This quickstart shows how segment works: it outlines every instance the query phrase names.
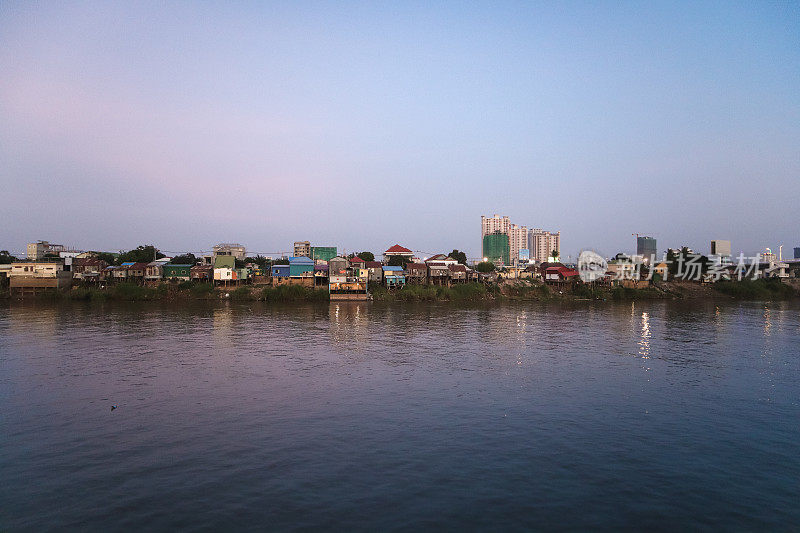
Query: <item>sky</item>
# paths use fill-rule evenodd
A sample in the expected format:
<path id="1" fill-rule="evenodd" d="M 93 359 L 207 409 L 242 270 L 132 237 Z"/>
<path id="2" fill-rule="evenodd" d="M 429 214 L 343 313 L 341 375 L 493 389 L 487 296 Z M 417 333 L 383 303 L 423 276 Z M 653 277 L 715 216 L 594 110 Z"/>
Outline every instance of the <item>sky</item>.
<path id="1" fill-rule="evenodd" d="M 217 242 L 241 242 L 253 253 L 289 252 L 295 240 L 379 253 L 396 242 L 425 254 L 458 249 L 480 256 L 480 215 L 507 214 L 514 223 L 561 232 L 563 258 L 591 248 L 607 256 L 635 249 L 634 232 L 656 236 L 659 250 L 685 245 L 706 253 L 711 239 L 731 239 L 734 252 L 800 246 L 800 7 L 797 2 L 119 2 L 18 2 L 0 1 L 0 188 L 3 200 L 0 249 L 22 252 L 26 243 L 41 239 L 87 249 L 114 251 L 151 243 L 168 252 L 207 251 Z"/>

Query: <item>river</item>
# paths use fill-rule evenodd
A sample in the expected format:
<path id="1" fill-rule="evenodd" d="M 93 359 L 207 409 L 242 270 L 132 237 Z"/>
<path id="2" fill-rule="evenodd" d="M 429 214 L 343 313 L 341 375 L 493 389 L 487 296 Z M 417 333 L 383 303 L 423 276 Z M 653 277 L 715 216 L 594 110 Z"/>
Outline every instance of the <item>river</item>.
<path id="1" fill-rule="evenodd" d="M 500 530 L 798 530 L 800 515 L 800 303 L 716 303 L 658 302 L 454 305 L 357 303 L 272 306 L 260 303 L 127 304 L 2 304 L 0 313 L 0 531 L 79 530 L 335 530 L 339 531 Z"/>

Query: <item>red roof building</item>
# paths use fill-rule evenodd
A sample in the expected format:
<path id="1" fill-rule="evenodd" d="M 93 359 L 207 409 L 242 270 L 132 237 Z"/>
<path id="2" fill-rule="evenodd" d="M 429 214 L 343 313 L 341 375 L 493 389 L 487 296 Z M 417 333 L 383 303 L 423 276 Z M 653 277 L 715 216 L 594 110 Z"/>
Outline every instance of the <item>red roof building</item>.
<path id="1" fill-rule="evenodd" d="M 384 255 L 406 255 L 410 256 L 413 255 L 413 251 L 399 245 L 400 244 L 396 244 L 392 246 L 384 252 Z"/>

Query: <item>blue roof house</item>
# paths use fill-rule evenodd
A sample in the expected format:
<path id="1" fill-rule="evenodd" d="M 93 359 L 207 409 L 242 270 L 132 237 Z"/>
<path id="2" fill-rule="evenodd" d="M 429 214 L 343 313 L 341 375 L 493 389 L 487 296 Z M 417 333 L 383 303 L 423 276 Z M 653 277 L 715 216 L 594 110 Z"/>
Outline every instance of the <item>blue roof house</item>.
<path id="1" fill-rule="evenodd" d="M 385 285 L 390 288 L 401 288 L 406 284 L 405 273 L 402 267 L 398 266 L 383 266 L 383 276 Z"/>
<path id="2" fill-rule="evenodd" d="M 271 269 L 271 273 L 273 277 L 289 277 L 290 273 L 290 265 L 278 264 L 280 265 L 272 265 Z"/>
<path id="3" fill-rule="evenodd" d="M 315 262 L 311 259 L 305 256 L 289 257 L 289 277 L 297 277 L 305 275 L 309 275 L 313 276 Z"/>

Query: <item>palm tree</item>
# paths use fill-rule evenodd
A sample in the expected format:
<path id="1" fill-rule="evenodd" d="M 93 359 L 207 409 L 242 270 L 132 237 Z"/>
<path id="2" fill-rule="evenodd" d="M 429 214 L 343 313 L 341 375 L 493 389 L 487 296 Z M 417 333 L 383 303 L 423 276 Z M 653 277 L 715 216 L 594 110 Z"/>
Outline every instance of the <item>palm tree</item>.
<path id="1" fill-rule="evenodd" d="M 558 260 L 559 255 L 560 255 L 558 250 L 555 249 L 551 251 L 551 257 L 552 257 L 556 260 Z"/>

